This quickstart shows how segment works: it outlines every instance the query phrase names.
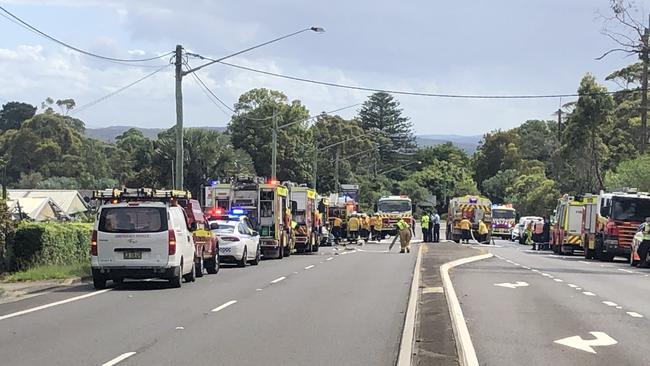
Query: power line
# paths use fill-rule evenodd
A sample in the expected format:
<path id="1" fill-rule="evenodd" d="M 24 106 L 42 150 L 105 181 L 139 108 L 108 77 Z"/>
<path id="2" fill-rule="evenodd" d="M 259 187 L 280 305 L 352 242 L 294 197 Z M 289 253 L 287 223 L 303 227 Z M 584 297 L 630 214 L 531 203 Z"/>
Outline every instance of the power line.
<path id="1" fill-rule="evenodd" d="M 384 92 L 392 94 L 428 97 L 459 99 L 545 99 L 574 97 L 604 95 L 612 95 L 621 92 L 636 92 L 641 90 L 639 89 L 613 91 L 590 93 L 576 93 L 554 94 L 507 95 L 483 95 L 461 94 L 414 92 L 367 87 L 334 83 L 286 75 L 234 64 L 222 61 L 219 61 L 219 63 L 230 67 L 252 72 L 296 81 L 326 86 L 345 89 L 374 92 Z"/>
<path id="2" fill-rule="evenodd" d="M 0 5 L 0 10 L 6 14 L 0 14 L 14 23 L 23 27 L 51 41 L 85 55 L 112 62 L 119 63 L 135 63 L 151 61 L 163 58 L 174 53 L 172 51 L 165 54 L 149 58 L 135 59 L 124 59 L 109 57 L 86 51 L 62 41 L 38 29 L 15 15 Z M 159 67 L 156 65 L 145 65 L 148 67 Z"/>
<path id="3" fill-rule="evenodd" d="M 83 111 L 88 108 L 93 106 L 115 95 L 120 93 L 129 88 L 151 77 L 161 71 L 167 68 L 172 65 L 166 65 L 150 73 L 127 85 L 91 102 L 81 106 L 78 108 L 73 110 L 70 114 L 73 115 Z"/>
<path id="4" fill-rule="evenodd" d="M 199 87 L 209 100 L 221 111 L 225 114 L 229 115 L 227 111 L 223 109 L 223 107 L 219 104 L 220 103 L 225 106 L 230 109 L 220 98 L 216 97 L 212 92 L 195 73 L 191 73 L 195 81 Z M 189 64 L 185 63 L 186 69 L 189 70 L 190 68 Z M 212 97 L 214 97 L 219 102 L 218 104 Z"/>

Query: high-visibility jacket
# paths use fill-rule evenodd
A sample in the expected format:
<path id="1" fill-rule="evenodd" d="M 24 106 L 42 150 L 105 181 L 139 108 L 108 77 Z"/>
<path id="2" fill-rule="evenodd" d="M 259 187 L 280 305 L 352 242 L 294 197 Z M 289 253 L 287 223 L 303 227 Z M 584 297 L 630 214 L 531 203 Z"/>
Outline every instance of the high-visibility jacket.
<path id="1" fill-rule="evenodd" d="M 462 219 L 459 224 L 459 228 L 462 230 L 470 230 L 472 225 L 470 221 L 467 219 Z"/>
<path id="2" fill-rule="evenodd" d="M 362 228 L 362 229 L 366 230 L 370 230 L 370 219 L 368 217 L 364 217 L 361 222 Z"/>
<path id="3" fill-rule="evenodd" d="M 295 229 L 298 224 L 297 223 L 297 222 L 292 220 L 291 223 L 291 228 L 294 229 Z"/>
<path id="4" fill-rule="evenodd" d="M 377 220 L 375 216 L 372 216 L 368 218 L 369 224 L 371 226 L 375 226 Z"/>
<path id="5" fill-rule="evenodd" d="M 396 224 L 398 228 L 400 231 L 405 230 L 406 230 L 410 229 L 410 225 L 405 221 L 402 219 L 400 219 Z"/>
<path id="6" fill-rule="evenodd" d="M 342 225 L 342 220 L 340 218 L 336 217 L 333 220 L 333 226 L 336 227 L 341 227 Z"/>
<path id="7" fill-rule="evenodd" d="M 426 214 L 422 216 L 421 221 L 421 227 L 424 229 L 428 229 L 429 227 L 430 220 L 428 214 L 427 216 Z"/>
<path id="8" fill-rule="evenodd" d="M 650 240 L 650 224 L 646 223 L 644 226 L 643 233 L 643 241 Z"/>
<path id="9" fill-rule="evenodd" d="M 478 231 L 480 235 L 483 235 L 488 234 L 489 231 L 486 224 L 482 221 L 480 221 L 479 224 Z"/>
<path id="10" fill-rule="evenodd" d="M 351 217 L 348 221 L 347 226 L 349 231 L 358 231 L 359 229 L 360 223 L 358 218 L 356 217 Z"/>
<path id="11" fill-rule="evenodd" d="M 383 223 L 382 218 L 377 216 L 376 218 L 375 216 L 375 230 L 382 230 Z"/>

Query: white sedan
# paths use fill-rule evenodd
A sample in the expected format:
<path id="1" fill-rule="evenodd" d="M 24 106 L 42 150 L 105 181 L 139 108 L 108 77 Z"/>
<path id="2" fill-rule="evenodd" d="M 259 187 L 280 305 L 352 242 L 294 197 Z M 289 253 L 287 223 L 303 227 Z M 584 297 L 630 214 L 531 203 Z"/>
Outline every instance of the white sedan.
<path id="1" fill-rule="evenodd" d="M 247 262 L 252 265 L 256 265 L 260 262 L 261 253 L 259 239 L 259 235 L 252 227 L 248 218 L 242 216 L 238 218 L 230 218 L 222 220 L 209 221 L 211 231 L 219 238 L 219 262 L 235 263 L 240 267 L 245 267 Z"/>

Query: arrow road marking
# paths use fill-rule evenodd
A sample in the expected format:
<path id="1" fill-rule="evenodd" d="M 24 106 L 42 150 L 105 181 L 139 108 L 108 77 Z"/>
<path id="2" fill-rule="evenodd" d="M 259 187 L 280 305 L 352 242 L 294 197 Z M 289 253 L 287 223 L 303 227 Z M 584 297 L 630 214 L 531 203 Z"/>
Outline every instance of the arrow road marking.
<path id="1" fill-rule="evenodd" d="M 530 285 L 526 282 L 520 281 L 518 281 L 514 283 L 503 283 L 493 284 L 496 286 L 504 287 L 513 289 L 519 287 L 526 287 Z"/>
<path id="2" fill-rule="evenodd" d="M 586 340 L 579 336 L 574 336 L 560 339 L 553 342 L 556 343 L 594 354 L 597 352 L 591 347 L 604 346 L 610 346 L 619 343 L 604 332 L 590 332 L 590 334 L 596 338 L 591 340 Z"/>

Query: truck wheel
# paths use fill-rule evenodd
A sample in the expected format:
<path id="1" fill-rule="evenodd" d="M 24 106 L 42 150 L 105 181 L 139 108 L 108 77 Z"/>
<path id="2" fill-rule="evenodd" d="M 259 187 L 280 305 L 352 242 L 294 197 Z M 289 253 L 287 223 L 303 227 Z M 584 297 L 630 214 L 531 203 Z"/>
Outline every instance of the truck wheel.
<path id="1" fill-rule="evenodd" d="M 216 255 L 204 262 L 204 265 L 208 274 L 214 274 L 218 273 L 219 269 L 219 262 L 217 257 Z"/>
<path id="2" fill-rule="evenodd" d="M 106 278 L 97 276 L 98 277 L 93 276 L 93 284 L 94 288 L 99 290 L 101 289 L 105 289 L 107 280 Z"/>
<path id="3" fill-rule="evenodd" d="M 196 271 L 195 267 L 196 267 L 193 263 L 193 267 L 191 271 L 187 274 L 183 276 L 184 280 L 187 282 L 195 282 L 196 278 Z"/>
<path id="4" fill-rule="evenodd" d="M 199 278 L 204 276 L 203 275 L 204 261 L 202 257 L 200 257 L 195 263 L 195 277 Z"/>
<path id="5" fill-rule="evenodd" d="M 181 277 L 182 277 L 183 268 L 182 264 L 181 264 L 178 275 L 174 275 L 169 281 L 171 287 L 174 288 L 180 288 L 182 285 Z"/>
<path id="6" fill-rule="evenodd" d="M 258 244 L 256 252 L 255 258 L 249 262 L 251 265 L 255 265 L 254 266 L 259 264 L 261 255 L 260 256 L 261 249 L 259 244 Z"/>
<path id="7" fill-rule="evenodd" d="M 245 267 L 247 262 L 247 249 L 245 246 L 244 251 L 241 260 L 240 259 L 237 263 L 237 267 Z"/>

